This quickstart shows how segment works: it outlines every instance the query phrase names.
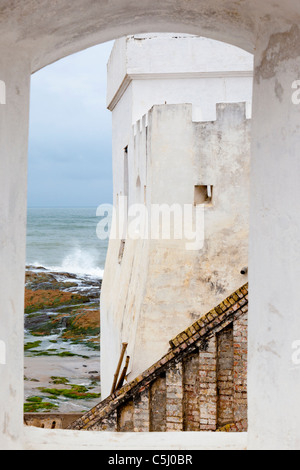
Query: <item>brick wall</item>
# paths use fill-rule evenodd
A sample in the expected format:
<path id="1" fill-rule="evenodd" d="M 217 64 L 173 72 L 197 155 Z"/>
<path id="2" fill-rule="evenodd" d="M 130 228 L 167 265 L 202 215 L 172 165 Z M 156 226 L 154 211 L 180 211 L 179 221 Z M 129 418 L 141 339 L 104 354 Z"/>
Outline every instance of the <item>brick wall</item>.
<path id="1" fill-rule="evenodd" d="M 197 351 L 183 359 L 183 429 L 186 431 L 200 431 L 200 411 L 199 394 L 200 390 L 199 363 L 199 352 Z"/>
<path id="2" fill-rule="evenodd" d="M 217 428 L 217 382 L 216 384 L 217 371 L 216 337 L 214 336 L 208 340 L 203 351 L 200 351 L 199 378 L 200 384 L 200 393 L 199 397 L 200 403 L 200 431 L 215 431 Z"/>
<path id="3" fill-rule="evenodd" d="M 122 405 L 118 408 L 117 417 L 117 428 L 118 432 L 134 432 L 134 403 L 133 398 L 126 403 Z"/>
<path id="4" fill-rule="evenodd" d="M 247 315 L 244 315 L 236 320 L 233 325 L 233 338 L 234 368 L 233 372 L 234 384 L 234 397 L 233 401 L 234 405 L 234 421 L 243 423 L 242 431 L 247 431 L 247 363 L 248 343 L 247 339 L 248 319 Z"/>
<path id="5" fill-rule="evenodd" d="M 179 432 L 183 430 L 183 373 L 182 362 L 173 365 L 173 367 L 168 370 L 166 374 L 166 432 Z"/>
<path id="6" fill-rule="evenodd" d="M 156 379 L 150 386 L 150 427 L 150 432 L 166 432 L 166 375 L 164 374 Z"/>
<path id="7" fill-rule="evenodd" d="M 217 393 L 218 397 L 217 406 L 217 427 L 221 427 L 234 422 L 233 395 L 234 386 L 233 381 L 233 366 L 234 362 L 233 353 L 233 329 L 232 325 L 230 325 L 217 335 Z"/>
<path id="8" fill-rule="evenodd" d="M 73 424 L 70 428 L 108 431 L 131 432 L 157 432 L 206 431 L 239 432 L 247 430 L 247 329 L 248 295 L 247 286 L 244 286 L 170 342 L 171 348 L 163 358 L 129 384 L 125 385 Z"/>
<path id="9" fill-rule="evenodd" d="M 150 425 L 150 390 L 148 386 L 142 392 L 134 397 L 134 432 L 148 432 Z"/>

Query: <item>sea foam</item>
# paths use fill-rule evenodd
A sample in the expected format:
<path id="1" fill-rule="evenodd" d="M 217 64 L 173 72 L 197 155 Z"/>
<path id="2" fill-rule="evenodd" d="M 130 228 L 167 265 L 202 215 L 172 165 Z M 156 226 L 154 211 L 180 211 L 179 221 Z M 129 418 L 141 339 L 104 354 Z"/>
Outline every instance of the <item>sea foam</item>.
<path id="1" fill-rule="evenodd" d="M 86 251 L 79 248 L 76 248 L 69 254 L 62 261 L 61 265 L 57 266 L 45 266 L 43 263 L 35 262 L 31 265 L 37 268 L 42 267 L 49 271 L 56 272 L 62 272 L 79 275 L 87 275 L 98 278 L 103 279 L 104 270 L 97 266 L 96 267 L 94 256 Z"/>

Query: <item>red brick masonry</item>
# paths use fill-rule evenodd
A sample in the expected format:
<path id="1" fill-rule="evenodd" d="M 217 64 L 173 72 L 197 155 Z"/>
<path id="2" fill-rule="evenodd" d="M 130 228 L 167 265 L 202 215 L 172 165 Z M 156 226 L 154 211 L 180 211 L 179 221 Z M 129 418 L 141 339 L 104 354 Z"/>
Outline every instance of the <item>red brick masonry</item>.
<path id="1" fill-rule="evenodd" d="M 248 303 L 248 284 L 246 284 L 180 334 L 170 341 L 170 350 L 162 358 L 134 380 L 124 386 L 69 426 L 69 429 L 129 432 L 208 431 L 242 432 L 247 430 L 247 325 Z"/>

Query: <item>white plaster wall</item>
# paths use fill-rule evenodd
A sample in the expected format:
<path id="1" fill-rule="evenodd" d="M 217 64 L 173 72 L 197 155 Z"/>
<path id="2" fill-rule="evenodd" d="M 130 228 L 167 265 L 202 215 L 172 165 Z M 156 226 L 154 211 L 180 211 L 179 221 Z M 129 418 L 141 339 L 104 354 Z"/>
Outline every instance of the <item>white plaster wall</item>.
<path id="1" fill-rule="evenodd" d="M 115 41 L 113 46 L 107 66 L 108 71 L 113 69 L 113 73 L 110 74 L 110 78 L 107 84 L 107 102 L 109 103 L 113 98 L 116 92 L 121 86 L 123 81 L 127 74 L 127 56 L 126 52 L 127 44 L 127 37 L 123 37 Z"/>
<path id="2" fill-rule="evenodd" d="M 191 35 L 172 33 L 174 34 L 141 34 L 127 37 L 127 74 L 152 73 L 180 73 L 184 70 L 185 73 L 202 72 L 219 72 L 220 70 L 230 72 L 234 70 L 239 72 L 244 71 L 248 72 L 252 70 L 251 66 L 253 61 L 252 55 L 241 49 L 224 43 L 203 37 Z M 166 57 L 171 57 L 172 60 L 166 60 Z"/>
<path id="3" fill-rule="evenodd" d="M 216 103 L 223 102 L 247 102 L 247 117 L 251 118 L 253 56 L 238 48 L 219 42 L 196 36 L 158 34 L 154 35 L 135 36 L 120 39 L 115 42 L 108 65 L 108 79 L 107 102 L 109 108 L 113 111 L 125 105 L 123 100 L 121 104 L 117 102 L 127 91 L 127 86 L 132 83 L 132 124 L 138 121 L 155 104 L 162 104 L 193 103 L 193 119 L 197 121 L 207 121 L 216 119 Z M 122 126 L 128 123 L 128 119 L 123 121 Z M 125 112 L 131 112 L 125 108 Z"/>
<path id="4" fill-rule="evenodd" d="M 1 334 L 8 338 L 14 332 L 8 342 L 7 357 L 13 358 L 9 364 L 11 371 L 1 368 L 0 448 L 18 447 L 27 449 L 46 448 L 94 448 L 99 441 L 99 435 L 38 430 L 26 430 L 25 436 L 20 434 L 23 385 L 20 380 L 22 373 L 23 311 L 22 307 L 25 239 L 24 209 L 26 202 L 26 147 L 24 135 L 27 129 L 29 86 L 13 86 L 29 81 L 29 73 L 60 58 L 101 42 L 129 34 L 154 30 L 191 32 L 230 42 L 251 51 L 256 51 L 257 83 L 254 88 L 255 105 L 254 109 L 252 190 L 250 269 L 251 280 L 249 323 L 250 328 L 249 383 L 249 436 L 250 448 L 299 448 L 299 412 L 298 397 L 299 383 L 297 371 L 291 371 L 287 352 L 289 340 L 299 331 L 297 307 L 299 303 L 299 288 L 293 283 L 299 278 L 297 249 L 292 249 L 299 239 L 299 227 L 294 218 L 299 213 L 298 200 L 297 159 L 299 115 L 299 108 L 292 107 L 290 81 L 298 78 L 299 62 L 299 38 L 300 4 L 298 0 L 290 0 L 280 3 L 276 0 L 246 0 L 242 2 L 218 0 L 177 0 L 140 0 L 136 2 L 125 0 L 104 3 L 91 0 L 62 0 L 58 3 L 27 0 L 18 3 L 3 0 L 0 21 L 1 32 L 0 79 L 8 79 L 14 110 L 7 108 L 1 110 L 0 150 L 1 154 L 1 202 L 2 232 L 5 242 L 1 244 L 1 302 L 5 309 L 1 311 Z M 185 434 L 170 435 L 164 440 L 164 436 L 115 436 L 101 437 L 100 447 L 117 449 L 132 446 L 142 448 L 153 443 L 159 448 L 161 443 L 178 447 L 184 442 L 188 448 L 191 443 L 198 448 L 237 448 L 233 443 L 246 444 L 245 435 Z M 274 327 L 272 310 L 269 306 L 270 298 L 279 314 Z M 278 357 L 267 350 L 275 337 Z M 289 230 L 282 220 L 282 213 L 287 214 Z M 279 192 L 274 196 L 279 181 L 283 181 Z M 19 196 L 11 203 L 16 187 Z M 293 200 L 287 211 L 286 199 Z M 287 239 L 288 243 L 283 251 L 282 242 Z M 12 206 L 16 207 L 14 213 L 7 209 Z M 283 90 L 280 101 L 280 84 Z M 23 63 L 28 56 L 28 66 Z M 278 207 L 278 211 L 268 209 Z"/>
<path id="5" fill-rule="evenodd" d="M 247 264 L 248 209 L 249 145 L 250 138 L 243 112 L 251 116 L 253 56 L 237 48 L 203 38 L 183 35 L 142 35 L 116 41 L 108 65 L 108 102 L 112 108 L 113 138 L 114 197 L 115 205 L 124 191 L 124 147 L 129 145 L 129 205 L 140 197 L 143 203 L 146 186 L 146 202 L 149 209 L 151 203 L 167 204 L 179 203 L 194 204 L 194 184 L 219 184 L 215 152 L 221 153 L 219 141 L 224 129 L 217 125 L 219 135 L 210 134 L 209 128 L 214 129 L 214 125 L 195 126 L 192 121 L 215 121 L 217 117 L 217 103 L 245 102 L 239 121 L 243 145 L 235 146 L 240 137 L 234 123 L 231 132 L 227 129 L 222 170 L 232 185 L 232 175 L 240 178 L 244 171 L 242 195 L 222 202 L 222 211 L 214 209 L 212 221 L 208 212 L 206 240 L 210 240 L 204 253 L 185 252 L 185 242 L 127 241 L 122 265 L 118 260 L 120 241 L 110 241 L 101 297 L 102 354 L 101 358 L 102 396 L 110 394 L 113 377 L 119 358 L 122 342 L 129 343 L 127 352 L 130 356 L 129 380 L 133 378 L 161 357 L 168 348 L 168 341 L 241 285 L 245 280 L 240 275 L 240 269 Z M 228 246 L 235 243 L 241 244 L 240 251 L 233 250 L 234 275 L 229 274 L 227 266 L 231 263 Z M 229 238 L 230 224 L 237 222 L 235 206 L 239 204 L 240 220 Z M 224 194 L 232 194 L 233 188 L 221 183 Z M 166 103 L 171 107 L 157 107 L 148 114 L 152 106 Z M 170 105 L 191 103 L 182 108 Z M 219 261 L 215 267 L 212 260 L 218 257 Z M 220 240 L 224 253 L 220 255 Z M 140 189 L 135 188 L 139 178 Z M 222 229 L 217 225 L 220 217 Z M 160 112 L 165 117 L 159 120 Z M 230 153 L 226 154 L 226 148 L 230 148 Z M 148 127 L 148 118 L 152 120 Z"/>
<path id="6" fill-rule="evenodd" d="M 193 104 L 193 121 L 204 122 L 216 120 L 216 104 L 219 103 L 247 102 L 247 117 L 251 119 L 252 90 L 253 80 L 250 71 L 248 77 L 218 77 L 177 78 L 161 79 L 163 78 L 152 79 L 134 80 L 132 84 L 133 90 L 132 119 L 133 123 L 139 120 L 143 115 L 147 113 L 152 106 L 166 103 L 173 104 L 189 103 Z"/>
<path id="7" fill-rule="evenodd" d="M 115 458 L 119 450 L 132 451 L 134 457 L 134 451 L 141 450 L 158 450 L 158 456 L 161 449 L 175 451 L 185 450 L 189 451 L 194 450 L 246 450 L 247 444 L 247 433 L 211 433 L 207 432 L 199 433 L 193 433 L 189 432 L 181 433 L 114 433 L 103 432 L 99 437 L 99 432 L 87 431 L 71 431 L 57 430 L 53 431 L 44 429 L 26 428 L 24 431 L 24 437 L 19 447 L 28 450 L 100 450 L 110 451 L 110 456 Z"/>
<path id="8" fill-rule="evenodd" d="M 115 42 L 108 65 L 108 72 L 109 76 L 107 94 L 107 103 L 109 107 L 117 93 L 124 84 L 124 81 L 130 79 L 141 80 L 165 78 L 198 78 L 202 75 L 210 78 L 214 76 L 224 78 L 225 74 L 239 76 L 251 76 L 253 71 L 253 56 L 241 49 L 221 42 L 195 36 L 179 34 L 150 34 L 146 35 L 137 35 L 119 39 Z M 139 117 L 135 116 L 135 120 L 140 119 L 143 114 L 148 111 L 148 107 Z M 146 97 L 149 92 L 146 85 L 144 91 Z M 176 87 L 175 80 L 171 88 Z M 152 102 L 151 106 L 159 103 Z M 175 99 L 179 97 L 175 95 Z"/>
<path id="9" fill-rule="evenodd" d="M 0 23 L 2 45 L 18 44 L 27 49 L 32 59 L 31 70 L 32 72 L 61 58 L 99 43 L 128 35 L 155 31 L 189 33 L 205 36 L 239 46 L 250 52 L 254 52 L 257 33 L 257 27 L 262 19 L 274 20 L 273 31 L 279 31 L 279 25 L 284 22 L 297 24 L 300 16 L 300 6 L 298 0 L 290 0 L 278 4 L 278 0 L 246 0 L 238 3 L 234 0 L 209 0 L 176 0 L 140 0 L 136 2 L 129 0 L 116 0 L 112 2 L 89 0 L 64 0 L 46 3 L 41 0 L 24 0 L 17 5 L 9 0 L 2 0 L 2 12 Z"/>
<path id="10" fill-rule="evenodd" d="M 131 115 L 132 111 L 133 93 L 132 82 L 128 87 L 127 92 L 122 97 L 120 101 L 120 105 L 115 109 L 115 113 L 112 113 L 112 135 L 114 136 L 112 140 L 112 154 L 113 170 L 114 200 L 116 204 L 116 194 L 124 195 L 123 180 L 124 182 L 124 168 L 123 164 L 124 152 L 125 147 L 128 146 L 131 138 L 132 124 L 131 126 L 132 119 Z M 129 172 L 129 177 L 131 176 L 131 172 Z"/>
<path id="11" fill-rule="evenodd" d="M 13 49 L 0 48 L 0 76 L 6 86 L 6 104 L 0 104 L 0 190 L 2 194 L 0 201 L 0 253 L 1 257 L 0 268 L 0 341 L 4 342 L 5 356 L 0 364 L 0 449 L 13 449 L 19 445 L 23 430 L 23 361 L 24 349 L 23 345 L 24 327 L 24 293 L 25 271 L 26 227 L 27 156 L 28 122 L 30 75 L 30 63 L 25 51 Z"/>
<path id="12" fill-rule="evenodd" d="M 300 417 L 299 392 L 300 388 L 300 368 L 299 361 L 292 358 L 297 349 L 293 349 L 294 342 L 300 340 L 300 317 L 299 313 L 300 297 L 299 283 L 300 279 L 300 160 L 299 156 L 300 140 L 300 104 L 293 104 L 292 97 L 294 90 L 291 85 L 299 78 L 300 60 L 300 30 L 298 26 L 287 26 L 279 33 L 275 35 L 273 28 L 266 24 L 260 30 L 260 46 L 257 52 L 254 87 L 254 119 L 253 124 L 254 134 L 252 159 L 250 257 L 250 298 L 249 359 L 249 425 L 252 430 L 249 443 L 251 448 L 276 449 L 300 449 L 299 423 Z"/>
<path id="13" fill-rule="evenodd" d="M 138 124 L 135 136 L 129 147 L 131 178 L 133 182 L 131 193 L 136 193 L 135 182 L 139 176 L 142 188 L 146 187 L 146 205 L 150 212 L 152 204 L 194 204 L 194 186 L 201 184 L 214 184 L 214 204 L 205 211 L 205 244 L 203 250 L 187 251 L 186 246 L 187 240 L 127 240 L 122 264 L 117 261 L 120 241 L 112 242 L 109 249 L 101 299 L 101 321 L 103 342 L 101 372 L 103 397 L 110 393 L 113 375 L 118 361 L 122 342 L 127 342 L 130 359 L 129 380 L 133 379 L 160 358 L 168 349 L 168 341 L 247 281 L 239 272 L 248 262 L 249 169 L 250 159 L 250 121 L 246 120 L 245 104 L 218 106 L 218 121 L 210 123 L 192 123 L 192 105 L 168 105 L 154 106 L 145 120 Z M 112 350 L 119 352 L 113 358 Z"/>
<path id="14" fill-rule="evenodd" d="M 247 281 L 240 273 L 241 268 L 248 263 L 249 170 L 250 160 L 250 123 L 245 120 L 245 111 L 242 105 L 224 107 L 224 114 L 220 111 L 219 119 L 216 123 L 197 126 L 191 122 L 192 107 L 188 105 L 155 107 L 150 118 L 151 127 L 149 130 L 151 142 L 150 164 L 148 170 L 151 176 L 149 200 L 155 204 L 194 204 L 194 184 L 214 184 L 214 198 L 213 207 L 208 207 L 205 211 L 205 244 L 202 250 L 186 251 L 186 239 L 182 241 L 173 241 L 151 242 L 148 276 L 143 306 L 141 311 L 132 368 L 138 374 L 166 352 L 169 340 Z M 143 355 L 138 354 L 143 349 Z"/>
<path id="15" fill-rule="evenodd" d="M 123 234 L 121 233 L 118 239 L 110 239 L 104 277 L 101 292 L 101 332 L 101 367 L 102 399 L 110 393 L 114 375 L 120 355 L 121 347 L 123 342 L 128 343 L 128 349 L 126 353 L 133 357 L 133 351 L 140 308 L 143 300 L 143 287 L 147 281 L 147 265 L 149 258 L 149 242 L 145 240 L 138 241 L 128 240 L 125 247 L 122 263 L 119 262 L 119 252 Z M 114 197 L 116 210 L 119 211 L 119 201 L 124 192 L 123 186 L 124 170 L 124 147 L 128 144 L 129 176 L 129 185 L 130 189 L 129 202 L 136 203 L 136 182 L 139 174 L 141 179 L 141 187 L 145 186 L 145 171 L 139 171 L 142 165 L 137 164 L 137 160 L 142 162 L 141 155 L 146 156 L 146 139 L 140 139 L 139 132 L 136 138 L 132 125 L 128 135 L 128 115 L 124 113 L 125 107 L 121 106 L 113 116 L 113 129 L 118 129 L 121 144 L 113 148 L 113 159 L 115 171 L 114 177 L 115 186 Z M 129 95 L 122 96 L 122 100 L 127 100 Z M 141 286 L 136 290 L 136 281 Z M 130 363 L 129 373 L 132 368 L 132 363 Z M 145 126 L 142 133 L 146 134 Z"/>

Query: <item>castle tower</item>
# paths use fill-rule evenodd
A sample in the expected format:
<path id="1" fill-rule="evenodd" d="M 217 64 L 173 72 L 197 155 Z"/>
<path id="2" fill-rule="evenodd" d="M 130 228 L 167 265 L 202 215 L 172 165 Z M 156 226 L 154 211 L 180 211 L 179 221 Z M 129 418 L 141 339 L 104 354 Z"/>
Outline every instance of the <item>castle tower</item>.
<path id="1" fill-rule="evenodd" d="M 108 65 L 108 107 L 112 112 L 113 138 L 114 206 L 118 217 L 122 211 L 128 226 L 110 239 L 101 297 L 101 365 L 102 399 L 110 393 L 123 342 L 128 344 L 126 353 L 130 358 L 127 376 L 130 381 L 160 358 L 168 347 L 169 340 L 247 281 L 247 276 L 240 271 L 248 264 L 250 130 L 253 62 L 250 54 L 229 45 L 194 36 L 184 35 L 161 34 L 131 36 L 116 41 Z M 159 231 L 159 220 L 170 221 L 170 238 Z M 147 216 L 147 221 L 135 226 L 138 210 Z M 153 207 L 166 216 L 161 219 L 153 218 Z M 184 230 L 191 218 L 193 222 L 189 230 Z M 146 229 L 141 237 L 141 225 Z"/>

